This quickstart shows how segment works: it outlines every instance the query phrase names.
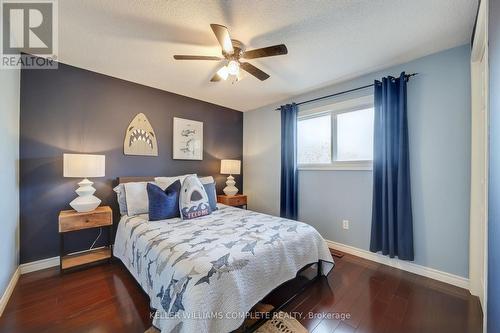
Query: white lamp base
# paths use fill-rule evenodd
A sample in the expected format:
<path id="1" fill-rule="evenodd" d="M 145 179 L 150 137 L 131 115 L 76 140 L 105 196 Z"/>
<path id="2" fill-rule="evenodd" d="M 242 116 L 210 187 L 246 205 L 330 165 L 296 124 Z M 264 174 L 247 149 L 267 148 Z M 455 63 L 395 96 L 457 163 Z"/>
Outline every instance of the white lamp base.
<path id="1" fill-rule="evenodd" d="M 231 175 L 227 177 L 226 185 L 227 185 L 223 190 L 224 193 L 228 196 L 233 196 L 237 194 L 238 193 L 238 189 L 235 186 L 236 182 L 234 181 L 234 177 Z"/>
<path id="2" fill-rule="evenodd" d="M 78 194 L 78 197 L 73 200 L 70 205 L 75 211 L 80 212 L 89 212 L 94 210 L 101 204 L 101 200 L 93 195 L 96 190 L 93 186 L 93 182 L 89 181 L 87 178 L 78 183 L 79 187 L 75 192 Z"/>

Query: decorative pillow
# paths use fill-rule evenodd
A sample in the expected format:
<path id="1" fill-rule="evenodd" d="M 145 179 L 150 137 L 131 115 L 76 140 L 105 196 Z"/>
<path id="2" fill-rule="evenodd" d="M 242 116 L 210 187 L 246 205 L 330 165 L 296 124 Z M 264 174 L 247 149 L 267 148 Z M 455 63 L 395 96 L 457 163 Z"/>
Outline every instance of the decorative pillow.
<path id="1" fill-rule="evenodd" d="M 113 189 L 114 191 L 117 195 L 117 199 L 119 206 L 120 214 L 123 216 L 128 215 L 128 211 L 127 207 L 125 190 L 124 185 L 125 184 L 120 184 Z"/>
<path id="2" fill-rule="evenodd" d="M 197 176 L 195 175 L 197 174 L 186 174 L 184 175 L 177 176 L 171 177 L 155 177 L 155 182 L 160 188 L 165 189 L 177 180 L 179 180 L 182 185 L 186 177 L 193 175 Z"/>
<path id="3" fill-rule="evenodd" d="M 181 184 L 179 180 L 177 180 L 164 190 L 154 184 L 148 183 L 147 185 L 147 189 L 149 205 L 149 220 L 154 221 L 163 220 L 178 217 L 180 216 L 179 207 L 179 197 L 181 188 Z"/>
<path id="4" fill-rule="evenodd" d="M 200 181 L 194 174 L 185 178 L 181 189 L 180 200 L 180 205 L 181 217 L 185 220 L 191 219 L 211 214 L 211 211 L 207 194 L 203 186 Z"/>
<path id="5" fill-rule="evenodd" d="M 148 213 L 149 209 L 147 186 L 148 182 L 132 182 L 124 184 L 126 200 L 128 215 L 131 216 Z"/>
<path id="6" fill-rule="evenodd" d="M 218 209 L 217 206 L 217 200 L 215 182 L 209 183 L 206 184 L 202 182 L 204 189 L 207 194 L 211 211 L 214 211 Z"/>
<path id="7" fill-rule="evenodd" d="M 213 183 L 215 182 L 213 177 L 211 176 L 207 176 L 205 177 L 199 177 L 200 182 L 204 185 L 207 184 Z"/>

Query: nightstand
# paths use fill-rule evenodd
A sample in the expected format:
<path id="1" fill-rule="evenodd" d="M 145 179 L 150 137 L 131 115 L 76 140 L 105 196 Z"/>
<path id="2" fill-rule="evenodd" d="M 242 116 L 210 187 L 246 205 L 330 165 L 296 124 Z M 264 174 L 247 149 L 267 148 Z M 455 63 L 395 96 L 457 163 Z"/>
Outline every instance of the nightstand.
<path id="1" fill-rule="evenodd" d="M 247 209 L 247 196 L 242 194 L 237 194 L 233 196 L 222 195 L 218 195 L 217 198 L 218 203 L 224 204 L 229 206 L 238 207 L 239 207 Z"/>
<path id="2" fill-rule="evenodd" d="M 112 209 L 108 206 L 102 206 L 90 212 L 80 213 L 73 210 L 69 210 L 61 211 L 59 215 L 60 252 L 60 270 L 63 272 L 68 269 L 74 268 L 93 263 L 105 260 L 111 260 L 112 255 L 111 242 L 113 224 Z M 71 254 L 65 252 L 64 243 L 64 236 L 66 233 L 95 228 L 101 228 L 104 227 L 109 227 L 108 241 L 108 245 L 104 247 Z"/>

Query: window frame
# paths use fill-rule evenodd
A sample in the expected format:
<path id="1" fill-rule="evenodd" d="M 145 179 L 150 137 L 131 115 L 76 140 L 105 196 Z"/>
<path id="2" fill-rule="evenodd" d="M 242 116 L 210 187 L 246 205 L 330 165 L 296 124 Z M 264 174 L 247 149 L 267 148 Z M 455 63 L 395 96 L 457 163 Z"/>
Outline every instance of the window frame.
<path id="1" fill-rule="evenodd" d="M 353 112 L 369 108 L 374 108 L 374 95 L 368 95 L 366 96 L 340 101 L 317 107 L 304 109 L 299 111 L 297 121 L 305 120 L 327 115 L 331 115 L 331 162 L 322 164 L 298 164 L 298 170 L 309 171 L 322 171 L 335 170 L 340 171 L 345 170 L 364 171 L 371 171 L 373 168 L 373 160 L 337 161 L 337 115 L 344 113 Z"/>

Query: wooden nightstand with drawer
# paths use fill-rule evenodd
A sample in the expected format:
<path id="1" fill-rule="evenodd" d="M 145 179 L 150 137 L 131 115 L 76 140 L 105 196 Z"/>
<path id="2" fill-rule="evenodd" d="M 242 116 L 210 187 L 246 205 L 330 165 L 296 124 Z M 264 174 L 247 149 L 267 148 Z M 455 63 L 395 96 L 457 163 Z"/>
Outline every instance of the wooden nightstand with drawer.
<path id="1" fill-rule="evenodd" d="M 224 204 L 229 206 L 247 208 L 247 196 L 242 194 L 237 194 L 233 196 L 222 195 L 218 195 L 217 198 L 218 203 Z"/>
<path id="2" fill-rule="evenodd" d="M 112 256 L 111 243 L 113 224 L 112 209 L 108 206 L 102 206 L 90 212 L 81 213 L 71 210 L 61 211 L 59 215 L 60 252 L 60 268 L 62 272 L 68 269 L 74 268 L 88 264 L 106 260 L 110 260 Z M 65 252 L 64 243 L 64 235 L 69 232 L 73 232 L 86 229 L 95 228 L 101 228 L 104 227 L 109 227 L 108 240 L 108 245 L 101 248 L 70 254 Z"/>

